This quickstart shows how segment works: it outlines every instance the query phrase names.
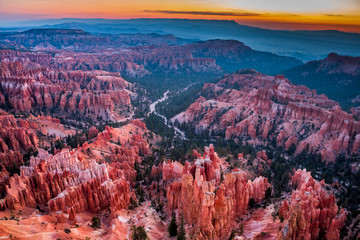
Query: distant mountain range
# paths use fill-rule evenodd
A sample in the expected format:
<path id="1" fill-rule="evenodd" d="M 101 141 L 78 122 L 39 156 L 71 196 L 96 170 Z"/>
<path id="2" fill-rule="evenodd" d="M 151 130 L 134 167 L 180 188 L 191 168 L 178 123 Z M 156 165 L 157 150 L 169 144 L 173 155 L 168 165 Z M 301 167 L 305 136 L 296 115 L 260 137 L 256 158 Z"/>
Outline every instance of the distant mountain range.
<path id="1" fill-rule="evenodd" d="M 343 56 L 335 53 L 331 53 L 324 59 L 317 61 L 311 61 L 303 65 L 297 66 L 283 72 L 284 75 L 290 79 L 293 83 L 305 85 L 310 88 L 315 89 L 320 93 L 324 93 L 329 97 L 337 101 L 346 109 L 353 107 L 360 106 L 360 57 Z"/>
<path id="2" fill-rule="evenodd" d="M 360 34 L 335 31 L 296 31 L 274 30 L 265 29 L 240 25 L 234 21 L 216 20 L 163 19 L 122 19 L 124 20 L 67 18 L 65 19 L 56 19 L 21 22 L 12 25 L 8 24 L 8 28 L 2 28 L 0 31 L 17 31 L 29 29 L 34 27 L 71 29 L 75 28 L 94 33 L 117 34 L 151 33 L 166 34 L 172 34 L 177 37 L 203 40 L 216 39 L 228 39 L 239 40 L 254 49 L 297 58 L 306 61 L 324 58 L 331 52 L 336 52 L 343 55 L 360 56 Z"/>
<path id="3" fill-rule="evenodd" d="M 220 40 L 220 39 L 201 41 L 194 39 L 185 39 L 176 37 L 173 35 L 160 35 L 155 33 L 147 34 L 92 34 L 79 29 L 69 29 L 42 28 L 38 29 L 32 29 L 21 32 L 13 33 L 2 33 L 0 36 L 0 48 L 9 49 L 38 51 L 49 52 L 58 52 L 63 49 L 67 52 L 76 51 L 83 51 L 90 55 L 81 59 L 84 63 L 91 59 L 86 65 L 93 64 L 101 59 L 99 65 L 106 63 L 112 65 L 118 61 L 139 64 L 143 70 L 140 75 L 131 75 L 137 77 L 152 74 L 163 76 L 167 74 L 171 76 L 192 76 L 195 81 L 197 75 L 205 75 L 208 77 L 218 77 L 226 73 L 231 73 L 240 69 L 251 68 L 270 74 L 275 74 L 286 69 L 303 64 L 300 60 L 292 57 L 282 56 L 266 52 L 254 50 L 242 43 L 236 40 Z M 112 67 L 106 70 L 116 71 L 120 70 Z M 107 52 L 105 55 L 93 53 L 102 53 Z M 128 76 L 127 72 L 120 72 Z"/>
<path id="4" fill-rule="evenodd" d="M 94 34 L 78 29 L 39 28 L 18 32 L 6 32 L 0 33 L 0 48 L 26 49 L 36 51 L 57 50 L 97 51 L 107 49 L 123 49 L 127 47 L 156 46 L 180 45 L 199 41 L 198 39 L 186 39 L 178 38 L 171 34 L 166 35 L 162 35 L 154 33 L 148 34 Z"/>

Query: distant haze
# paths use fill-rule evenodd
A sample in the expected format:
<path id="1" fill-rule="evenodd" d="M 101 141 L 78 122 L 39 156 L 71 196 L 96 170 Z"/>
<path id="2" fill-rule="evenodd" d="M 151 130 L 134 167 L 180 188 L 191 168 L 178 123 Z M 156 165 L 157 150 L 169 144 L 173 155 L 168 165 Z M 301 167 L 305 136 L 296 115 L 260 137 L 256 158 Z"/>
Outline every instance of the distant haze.
<path id="1" fill-rule="evenodd" d="M 176 18 L 199 19 L 215 19 L 234 20 L 246 25 L 272 29 L 305 30 L 338 30 L 350 32 L 360 32 L 360 0 L 304 0 L 300 1 L 290 0 L 274 0 L 270 1 L 258 0 L 224 0 L 220 1 L 210 0 L 184 0 L 180 1 L 162 0 L 134 0 L 130 1 L 126 0 L 104 0 L 100 2 L 93 0 L 54 0 L 50 1 L 38 0 L 0 0 L 0 26 L 10 26 L 10 22 L 39 19 L 60 18 L 71 18 L 75 17 L 86 18 L 105 18 L 118 19 L 141 18 Z"/>
<path id="2" fill-rule="evenodd" d="M 356 33 L 346 33 L 338 31 L 298 31 L 270 30 L 242 25 L 234 21 L 222 20 L 200 20 L 178 19 L 142 19 L 122 20 L 100 19 L 89 19 L 72 18 L 66 19 L 35 20 L 19 23 L 17 28 L 0 28 L 0 32 L 18 32 L 33 28 L 80 29 L 93 34 L 130 34 L 141 33 L 146 34 L 155 33 L 163 35 L 170 34 L 185 39 L 191 39 L 196 41 L 214 39 L 231 39 L 240 41 L 256 50 L 265 51 L 281 55 L 294 57 L 303 61 L 315 60 L 325 58 L 329 53 L 334 52 L 344 55 L 360 56 L 360 34 Z"/>

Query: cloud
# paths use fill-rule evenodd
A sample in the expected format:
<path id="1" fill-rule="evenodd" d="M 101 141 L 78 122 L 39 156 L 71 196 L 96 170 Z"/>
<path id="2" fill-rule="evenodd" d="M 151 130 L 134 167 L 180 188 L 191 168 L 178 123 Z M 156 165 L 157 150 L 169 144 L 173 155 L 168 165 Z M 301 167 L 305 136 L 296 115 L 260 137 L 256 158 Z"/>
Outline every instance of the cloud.
<path id="1" fill-rule="evenodd" d="M 262 14 L 251 12 L 242 12 L 222 11 L 188 11 L 168 10 L 144 10 L 144 12 L 151 13 L 155 13 L 174 14 L 180 14 L 195 15 L 214 16 L 231 16 L 240 17 L 247 16 L 245 17 L 254 16 L 259 16 Z"/>
<path id="2" fill-rule="evenodd" d="M 331 17 L 344 17 L 348 15 L 338 14 L 324 14 L 324 16 Z"/>

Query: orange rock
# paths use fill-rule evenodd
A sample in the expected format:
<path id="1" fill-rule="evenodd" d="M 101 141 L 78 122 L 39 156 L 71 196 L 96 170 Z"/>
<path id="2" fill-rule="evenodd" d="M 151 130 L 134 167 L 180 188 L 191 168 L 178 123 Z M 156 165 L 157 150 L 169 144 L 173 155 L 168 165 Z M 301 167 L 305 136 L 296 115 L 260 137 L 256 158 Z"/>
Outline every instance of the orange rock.
<path id="1" fill-rule="evenodd" d="M 38 157 L 31 157 L 29 167 L 21 166 L 21 177 L 16 175 L 10 178 L 9 184 L 6 188 L 7 194 L 0 204 L 0 208 L 20 209 L 26 206 L 30 207 L 34 207 L 38 204 L 48 205 L 49 209 L 54 212 L 61 211 L 69 214 L 69 220 L 76 220 L 76 212 L 95 211 L 109 207 L 113 213 L 121 208 L 126 208 L 130 200 L 130 187 L 128 182 L 113 171 L 123 171 L 115 169 L 107 164 L 99 164 L 94 160 L 79 160 L 76 153 L 69 152 L 69 150 L 65 149 L 53 156 L 40 148 Z"/>
<path id="2" fill-rule="evenodd" d="M 66 219 L 63 213 L 61 213 L 57 215 L 56 218 L 58 223 L 65 223 L 66 221 Z"/>

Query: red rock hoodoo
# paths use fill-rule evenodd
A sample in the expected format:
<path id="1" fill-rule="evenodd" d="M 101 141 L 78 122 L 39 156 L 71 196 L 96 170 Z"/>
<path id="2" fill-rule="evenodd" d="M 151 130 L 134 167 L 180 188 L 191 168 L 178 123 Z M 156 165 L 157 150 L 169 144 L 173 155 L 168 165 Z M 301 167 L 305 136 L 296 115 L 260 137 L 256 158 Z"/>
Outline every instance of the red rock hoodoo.
<path id="1" fill-rule="evenodd" d="M 253 181 L 247 180 L 247 175 L 244 171 L 235 169 L 229 173 L 225 174 L 223 180 L 221 180 L 221 160 L 214 151 L 213 145 L 205 149 L 204 155 L 195 160 L 194 164 L 189 164 L 187 161 L 184 167 L 180 163 L 174 162 L 163 163 L 163 176 L 164 180 L 171 181 L 167 191 L 168 207 L 172 209 L 178 208 L 184 214 L 184 218 L 187 223 L 193 225 L 191 234 L 197 239 L 224 239 L 230 235 L 234 222 L 235 218 L 245 214 L 250 199 L 253 198 L 256 202 L 260 202 L 265 196 L 265 190 L 270 186 L 264 177 L 257 178 Z M 181 171 L 184 174 L 180 175 Z"/>
<path id="2" fill-rule="evenodd" d="M 281 217 L 285 219 L 283 227 L 278 236 L 278 239 L 316 239 L 323 238 L 336 240 L 340 238 L 339 233 L 345 222 L 346 216 L 344 209 L 338 210 L 338 206 L 336 205 L 334 196 L 326 192 L 322 183 L 315 180 L 311 177 L 310 172 L 298 169 L 295 173 L 292 179 L 292 183 L 296 190 L 292 192 L 290 203 L 286 199 L 279 211 Z"/>

